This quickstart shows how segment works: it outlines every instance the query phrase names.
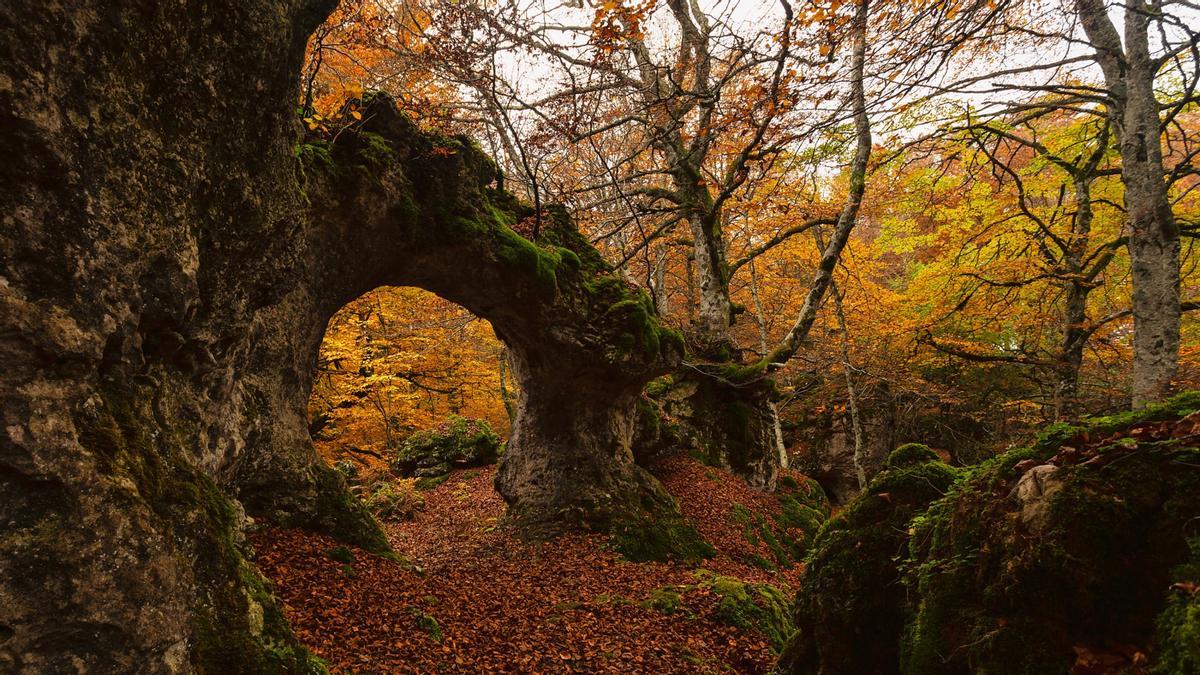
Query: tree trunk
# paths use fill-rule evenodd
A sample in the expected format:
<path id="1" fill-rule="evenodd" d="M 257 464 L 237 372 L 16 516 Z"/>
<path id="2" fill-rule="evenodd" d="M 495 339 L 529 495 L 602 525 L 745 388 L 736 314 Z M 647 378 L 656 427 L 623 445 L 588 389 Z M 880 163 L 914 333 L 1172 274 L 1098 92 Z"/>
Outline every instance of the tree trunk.
<path id="1" fill-rule="evenodd" d="M 853 372 L 850 360 L 848 329 L 843 308 L 842 297 L 836 283 L 831 283 L 831 293 L 834 299 L 836 314 L 841 335 L 841 353 L 846 385 L 848 405 L 854 444 L 853 455 L 853 462 L 859 490 L 865 490 L 867 483 L 867 478 L 865 464 L 865 436 L 858 403 L 858 398 L 853 378 Z"/>
<path id="2" fill-rule="evenodd" d="M 1087 315 L 1086 317 L 1087 298 L 1091 288 L 1077 283 L 1069 283 L 1066 292 L 1066 301 L 1064 309 L 1063 346 L 1058 360 L 1057 379 L 1054 395 L 1055 415 L 1056 421 L 1072 419 L 1076 414 L 1078 407 L 1078 383 L 1083 360 L 1084 350 L 1089 336 L 1086 330 Z"/>
<path id="3" fill-rule="evenodd" d="M 1115 131 L 1120 147 L 1133 288 L 1134 346 L 1132 385 L 1135 408 L 1167 397 L 1177 369 L 1180 338 L 1179 259 L 1180 250 L 1179 235 L 1167 193 L 1162 157 L 1159 104 L 1153 88 L 1159 65 L 1150 54 L 1149 24 L 1156 12 L 1142 0 L 1131 0 L 1124 13 L 1124 42 L 1109 18 L 1103 0 L 1076 0 L 1077 11 L 1105 78 Z"/>
<path id="4" fill-rule="evenodd" d="M 1121 139 L 1122 167 L 1130 241 L 1129 245 L 1133 290 L 1134 342 L 1133 379 L 1133 405 L 1139 407 L 1167 398 L 1177 369 L 1180 343 L 1180 241 L 1166 190 L 1160 143 L 1158 106 L 1152 90 L 1153 74 L 1144 66 L 1131 68 L 1123 128 L 1117 128 Z"/>
<path id="5" fill-rule="evenodd" d="M 766 319 L 758 289 L 758 283 L 755 263 L 751 260 L 749 264 L 751 294 L 754 305 L 756 321 L 759 329 L 759 344 L 761 353 L 765 355 L 768 349 L 768 333 Z M 775 401 L 771 400 L 767 404 L 768 411 L 771 417 L 775 443 L 780 467 L 786 469 L 790 463 L 784 438 L 780 416 Z"/>

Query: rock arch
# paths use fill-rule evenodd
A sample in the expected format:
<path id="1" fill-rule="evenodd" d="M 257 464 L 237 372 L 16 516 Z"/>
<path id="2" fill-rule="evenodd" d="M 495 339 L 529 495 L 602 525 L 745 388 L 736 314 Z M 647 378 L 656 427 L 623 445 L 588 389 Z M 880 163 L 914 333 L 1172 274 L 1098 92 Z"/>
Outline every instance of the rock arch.
<path id="1" fill-rule="evenodd" d="M 638 511 L 644 498 L 670 509 L 670 501 L 632 458 L 640 392 L 647 381 L 676 365 L 683 351 L 681 336 L 658 325 L 647 296 L 618 278 L 559 209 L 543 215 L 537 244 L 513 232 L 512 225 L 536 218 L 531 209 L 497 187 L 501 179 L 493 164 L 466 139 L 420 133 L 386 96 L 376 95 L 363 110 L 364 121 L 329 143 L 314 137 L 301 142 L 303 188 L 312 206 L 300 281 L 283 300 L 255 318 L 259 334 L 279 338 L 262 340 L 253 348 L 263 352 L 248 376 L 258 391 L 269 392 L 272 423 L 270 433 L 238 468 L 234 482 L 247 502 L 289 500 L 297 473 L 279 467 L 281 457 L 302 468 L 314 462 L 302 422 L 311 386 L 310 373 L 328 319 L 347 302 L 381 285 L 414 286 L 430 290 L 490 321 L 510 351 L 522 392 L 511 439 L 496 484 L 516 515 L 530 524 L 609 526 L 609 519 Z M 269 470 L 254 465 L 263 460 L 275 463 Z M 281 373 L 279 364 L 295 365 Z"/>
<path id="2" fill-rule="evenodd" d="M 349 298 L 383 282 L 427 287 L 489 319 L 515 352 L 528 395 L 498 485 L 517 515 L 533 523 L 612 525 L 662 506 L 665 495 L 629 456 L 638 389 L 646 379 L 669 368 L 681 345 L 649 315 L 644 297 L 623 285 L 560 216 L 550 218 L 537 245 L 514 235 L 508 225 L 528 213 L 490 182 L 499 178 L 486 158 L 463 140 L 425 135 L 377 102 L 364 128 L 329 145 L 297 140 L 296 83 L 306 38 L 334 6 L 333 0 L 215 0 L 178 4 L 146 0 L 79 0 L 65 4 L 13 0 L 0 4 L 0 198 L 0 631 L 0 671 L 306 672 L 315 667 L 292 635 L 241 542 L 246 515 L 331 530 L 380 551 L 387 543 L 333 472 L 315 461 L 302 415 L 311 362 L 327 316 Z"/>

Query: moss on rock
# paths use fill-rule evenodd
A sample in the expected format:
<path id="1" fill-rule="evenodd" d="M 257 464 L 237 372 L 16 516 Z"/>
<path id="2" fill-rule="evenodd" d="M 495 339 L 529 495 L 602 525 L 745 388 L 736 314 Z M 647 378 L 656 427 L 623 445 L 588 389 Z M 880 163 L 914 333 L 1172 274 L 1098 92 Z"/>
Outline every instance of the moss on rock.
<path id="1" fill-rule="evenodd" d="M 367 507 L 350 492 L 341 473 L 329 467 L 321 465 L 313 468 L 317 487 L 317 498 L 315 510 L 311 515 L 294 520 L 294 524 L 327 534 L 340 541 L 357 546 L 373 553 L 395 559 L 396 555 L 392 550 L 382 529 Z"/>
<path id="2" fill-rule="evenodd" d="M 780 478 L 776 493 L 780 506 L 780 512 L 776 518 L 777 523 L 790 537 L 789 545 L 793 553 L 793 559 L 798 562 L 802 561 L 819 531 L 831 514 L 831 503 L 819 483 L 811 478 L 802 476 L 798 479 L 788 474 Z"/>
<path id="3" fill-rule="evenodd" d="M 447 423 L 436 429 L 416 433 L 401 443 L 393 462 L 393 468 L 402 476 L 432 477 L 445 475 L 454 469 L 478 466 L 494 463 L 499 455 L 500 439 L 484 420 L 467 419 L 452 414 Z"/>
<path id="4" fill-rule="evenodd" d="M 900 672 L 909 674 L 1010 673 L 1067 673 L 1086 655 L 1100 655 L 1121 667 L 1165 673 L 1194 673 L 1200 662 L 1196 584 L 1200 582 L 1195 525 L 1200 519 L 1200 449 L 1194 448 L 1197 420 L 1175 421 L 1200 409 L 1200 395 L 1189 393 L 1144 410 L 1049 427 L 1028 447 L 1016 449 L 964 472 L 956 482 L 953 470 L 927 458 L 923 449 L 905 451 L 919 463 L 895 462 L 819 534 L 796 604 L 797 632 L 781 660 L 781 669 L 798 673 Z M 1141 651 L 1140 665 L 1128 656 Z"/>
<path id="5" fill-rule="evenodd" d="M 895 469 L 931 461 L 940 461 L 939 456 L 928 446 L 918 443 L 908 443 L 898 447 L 889 454 L 884 464 L 884 469 Z"/>
<path id="6" fill-rule="evenodd" d="M 777 393 L 773 381 L 765 378 L 747 382 L 731 379 L 720 364 L 705 364 L 702 368 L 686 370 L 653 383 L 646 391 L 660 406 L 663 412 L 671 421 L 672 442 L 688 451 L 699 461 L 707 465 L 731 469 L 754 487 L 770 490 L 775 487 L 779 466 L 774 424 L 769 405 Z"/>
<path id="7" fill-rule="evenodd" d="M 96 405 L 80 421 L 80 441 L 100 459 L 103 472 L 131 488 L 128 499 L 142 502 L 173 528 L 182 555 L 189 556 L 196 583 L 209 591 L 199 595 L 192 609 L 193 644 L 192 665 L 201 673 L 252 672 L 326 673 L 324 662 L 310 654 L 294 637 L 268 583 L 248 560 L 241 535 L 240 511 L 209 476 L 195 468 L 188 460 L 177 429 L 151 434 L 144 420 L 154 419 L 139 391 L 110 385 L 96 401 Z"/>
<path id="8" fill-rule="evenodd" d="M 718 600 L 714 615 L 717 620 L 738 628 L 756 630 L 767 636 L 776 651 L 780 650 L 792 635 L 794 628 L 787 597 L 780 589 L 768 584 L 750 584 L 733 577 L 719 575 L 705 570 L 698 570 L 696 574 L 701 587 L 717 596 Z"/>
<path id="9" fill-rule="evenodd" d="M 1156 630 L 1153 642 L 1157 648 L 1158 656 L 1154 671 L 1158 675 L 1185 673 L 1200 673 L 1200 536 L 1192 536 L 1188 542 L 1191 553 L 1189 560 L 1172 571 L 1171 576 L 1172 584 L 1165 607 L 1156 620 Z"/>
<path id="10" fill-rule="evenodd" d="M 954 673 L 967 672 L 1042 673 L 1067 672 L 1075 662 L 1077 646 L 1100 653 L 1120 643 L 1148 651 L 1163 650 L 1160 662 L 1188 662 L 1174 647 L 1186 643 L 1187 602 L 1165 598 L 1172 569 L 1189 558 L 1186 534 L 1200 516 L 1200 450 L 1172 438 L 1144 442 L 1138 434 L 1110 440 L 1105 436 L 1131 426 L 1193 412 L 1200 400 L 1190 394 L 1146 411 L 1052 427 L 1032 446 L 978 466 L 948 497 L 915 521 L 906 581 L 916 599 L 904 638 L 902 666 L 907 673 Z M 1164 625 L 1179 617 L 1183 634 L 1164 639 Z M 1072 459 L 1085 444 L 1100 445 L 1086 462 Z M 1157 621 L 1159 641 L 1152 645 Z"/>
<path id="11" fill-rule="evenodd" d="M 624 514 L 607 525 L 610 546 L 632 562 L 663 561 L 671 560 L 686 564 L 692 564 L 713 557 L 717 551 L 700 534 L 674 510 L 646 510 L 637 515 Z"/>
<path id="12" fill-rule="evenodd" d="M 796 673 L 852 673 L 893 672 L 899 659 L 899 637 L 903 629 L 905 600 L 897 555 L 905 550 L 909 521 L 931 502 L 942 497 L 958 477 L 955 470 L 939 461 L 926 461 L 880 472 L 870 483 L 865 491 L 825 524 L 813 542 L 795 606 L 796 632 L 781 656 L 781 669 Z"/>

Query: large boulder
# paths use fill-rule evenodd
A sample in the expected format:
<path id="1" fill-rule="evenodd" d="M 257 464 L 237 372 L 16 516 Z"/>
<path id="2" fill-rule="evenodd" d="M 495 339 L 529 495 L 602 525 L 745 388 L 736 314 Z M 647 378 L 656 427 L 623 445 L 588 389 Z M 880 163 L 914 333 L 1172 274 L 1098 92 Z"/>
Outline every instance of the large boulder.
<path id="1" fill-rule="evenodd" d="M 408 477 L 435 477 L 445 475 L 454 469 L 471 467 L 494 463 L 498 460 L 501 443 L 499 438 L 485 421 L 452 416 L 447 422 L 437 428 L 418 432 L 401 442 L 393 461 L 393 468 L 398 474 Z"/>
<path id="2" fill-rule="evenodd" d="M 1049 427 L 1031 446 L 1015 450 L 960 473 L 937 463 L 925 449 L 911 446 L 892 454 L 883 472 L 818 537 L 796 603 L 797 633 L 780 662 L 782 671 L 797 673 L 898 673 L 917 674 L 1119 672 L 1191 673 L 1200 665 L 1197 589 L 1200 584 L 1200 393 L 1189 393 L 1143 411 Z"/>
<path id="3" fill-rule="evenodd" d="M 793 673 L 822 673 L 831 675 L 894 672 L 900 656 L 899 637 L 904 627 L 906 590 L 901 582 L 903 574 L 898 556 L 907 546 L 909 522 L 932 502 L 944 496 L 957 477 L 956 471 L 934 458 L 907 455 L 874 477 L 865 491 L 826 523 L 814 540 L 794 609 L 796 631 L 780 658 L 780 670 Z"/>

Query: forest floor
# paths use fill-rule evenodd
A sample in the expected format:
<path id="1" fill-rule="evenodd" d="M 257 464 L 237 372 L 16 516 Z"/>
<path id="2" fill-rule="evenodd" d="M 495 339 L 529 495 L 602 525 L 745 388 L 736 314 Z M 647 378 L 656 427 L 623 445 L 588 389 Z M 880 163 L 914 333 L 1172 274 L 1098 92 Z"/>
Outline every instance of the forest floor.
<path id="1" fill-rule="evenodd" d="M 735 627 L 719 620 L 719 596 L 703 582 L 712 572 L 757 584 L 771 584 L 791 598 L 801 566 L 769 571 L 748 562 L 769 553 L 747 540 L 729 514 L 736 504 L 761 512 L 779 508 L 772 496 L 753 491 L 732 474 L 704 466 L 684 455 L 662 461 L 654 471 L 680 502 L 682 512 L 718 552 L 698 567 L 669 563 L 631 563 L 607 547 L 602 535 L 566 535 L 550 541 L 524 541 L 498 523 L 505 505 L 492 486 L 495 467 L 459 471 L 425 495 L 425 507 L 410 521 L 384 525 L 395 550 L 421 569 L 340 545 L 332 539 L 297 530 L 266 530 L 251 535 L 259 568 L 272 579 L 298 638 L 339 672 L 635 672 L 672 673 L 725 672 L 764 673 L 776 659 L 769 638 L 755 629 Z"/>

